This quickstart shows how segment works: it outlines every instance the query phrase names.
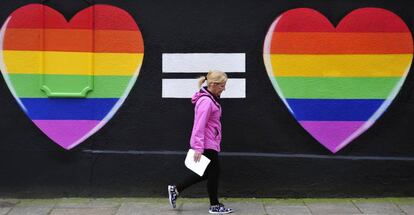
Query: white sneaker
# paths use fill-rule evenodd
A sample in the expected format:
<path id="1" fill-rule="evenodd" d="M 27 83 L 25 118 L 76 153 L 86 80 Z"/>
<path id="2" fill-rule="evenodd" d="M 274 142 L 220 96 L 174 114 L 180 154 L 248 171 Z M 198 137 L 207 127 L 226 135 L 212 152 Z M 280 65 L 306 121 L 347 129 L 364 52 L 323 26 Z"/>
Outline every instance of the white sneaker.
<path id="1" fill-rule="evenodd" d="M 169 199 L 170 205 L 174 208 L 176 208 L 176 201 L 178 197 L 179 194 L 177 190 L 175 185 L 168 185 L 168 189 Z"/>
<path id="2" fill-rule="evenodd" d="M 210 214 L 228 214 L 234 212 L 234 210 L 230 208 L 225 208 L 225 206 L 223 204 L 219 203 L 218 205 L 214 205 L 210 206 L 209 211 Z"/>

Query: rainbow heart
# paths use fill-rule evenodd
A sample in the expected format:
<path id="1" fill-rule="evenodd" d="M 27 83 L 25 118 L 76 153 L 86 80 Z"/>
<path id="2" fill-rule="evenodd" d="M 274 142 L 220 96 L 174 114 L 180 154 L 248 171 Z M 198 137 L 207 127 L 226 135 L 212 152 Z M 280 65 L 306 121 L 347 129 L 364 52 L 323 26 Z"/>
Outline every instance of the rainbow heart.
<path id="1" fill-rule="evenodd" d="M 283 13 L 272 24 L 266 36 L 263 53 L 266 68 L 274 88 L 289 110 L 304 129 L 323 145 L 334 153 L 338 151 L 369 128 L 384 112 L 398 93 L 409 71 L 411 65 L 413 49 L 413 43 L 411 34 L 405 23 L 396 15 L 388 10 L 377 8 L 366 8 L 356 9 L 343 18 L 336 28 L 320 12 L 306 8 L 297 8 Z"/>
<path id="2" fill-rule="evenodd" d="M 40 4 L 29 4 L 14 11 L 8 18 L 1 29 L 0 54 L 1 71 L 11 92 L 29 118 L 50 138 L 65 149 L 70 149 L 79 144 L 106 124 L 120 107 L 128 95 L 138 76 L 143 58 L 143 40 L 139 29 L 133 18 L 125 10 L 109 5 L 95 5 L 82 10 L 68 22 L 59 12 L 47 6 Z"/>

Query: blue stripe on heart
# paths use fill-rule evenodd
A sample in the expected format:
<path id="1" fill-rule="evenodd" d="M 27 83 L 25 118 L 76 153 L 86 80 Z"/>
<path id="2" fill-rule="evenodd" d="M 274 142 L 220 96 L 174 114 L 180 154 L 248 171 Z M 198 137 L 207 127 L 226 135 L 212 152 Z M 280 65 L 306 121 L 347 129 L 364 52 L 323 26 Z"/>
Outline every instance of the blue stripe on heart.
<path id="1" fill-rule="evenodd" d="M 33 120 L 101 120 L 108 114 L 115 104 L 119 99 L 117 98 L 99 98 L 77 99 L 61 99 L 57 98 L 53 99 L 45 98 L 24 98 L 20 100 L 27 111 L 28 116 Z"/>
<path id="2" fill-rule="evenodd" d="M 366 121 L 377 111 L 384 101 L 383 99 L 286 99 L 289 106 L 293 112 L 293 114 L 298 121 Z"/>

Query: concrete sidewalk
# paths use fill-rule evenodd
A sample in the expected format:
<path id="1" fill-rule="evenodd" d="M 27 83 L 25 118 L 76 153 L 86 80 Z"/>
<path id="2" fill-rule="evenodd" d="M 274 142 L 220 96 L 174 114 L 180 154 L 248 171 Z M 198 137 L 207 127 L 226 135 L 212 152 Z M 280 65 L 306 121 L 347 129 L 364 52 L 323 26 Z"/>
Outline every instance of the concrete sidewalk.
<path id="1" fill-rule="evenodd" d="M 99 199 L 77 198 L 65 198 L 61 199 L 0 199 L 0 215 L 131 215 L 135 214 L 144 215 L 161 215 L 180 214 L 195 215 L 208 214 L 208 203 L 207 199 L 178 199 L 177 209 L 172 209 L 166 199 L 156 198 L 105 198 Z M 340 215 L 350 214 L 414 214 L 414 198 L 393 198 L 359 199 L 246 199 L 248 198 L 241 199 L 231 198 L 222 200 L 226 205 L 235 209 L 235 214 L 252 215 L 257 215 L 266 214 L 270 215 L 277 214 L 290 214 L 294 215 L 307 214 L 342 214 Z"/>

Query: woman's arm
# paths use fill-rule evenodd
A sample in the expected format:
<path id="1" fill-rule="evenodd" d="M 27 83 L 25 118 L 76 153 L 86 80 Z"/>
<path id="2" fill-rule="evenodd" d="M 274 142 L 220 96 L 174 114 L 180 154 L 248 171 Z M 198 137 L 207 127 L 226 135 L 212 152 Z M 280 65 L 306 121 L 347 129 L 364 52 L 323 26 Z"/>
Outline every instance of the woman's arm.
<path id="1" fill-rule="evenodd" d="M 194 123 L 191 137 L 190 142 L 191 148 L 200 153 L 204 153 L 205 131 L 206 125 L 209 119 L 211 113 L 212 105 L 213 105 L 211 99 L 207 97 L 202 97 L 196 102 L 195 109 Z"/>

